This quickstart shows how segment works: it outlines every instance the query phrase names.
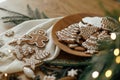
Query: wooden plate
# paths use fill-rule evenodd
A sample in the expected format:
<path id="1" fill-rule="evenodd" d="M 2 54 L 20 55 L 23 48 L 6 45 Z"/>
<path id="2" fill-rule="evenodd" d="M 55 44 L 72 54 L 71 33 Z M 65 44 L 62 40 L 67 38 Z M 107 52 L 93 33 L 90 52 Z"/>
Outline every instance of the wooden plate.
<path id="1" fill-rule="evenodd" d="M 61 30 L 65 28 L 74 23 L 77 23 L 81 21 L 83 19 L 81 18 L 88 17 L 92 16 L 90 17 L 95 16 L 97 15 L 92 14 L 76 14 L 74 15 L 67 16 L 58 21 L 53 27 L 52 32 L 52 37 L 54 42 L 59 48 L 68 53 L 79 56 L 88 57 L 93 56 L 91 54 L 87 54 L 84 52 L 77 51 L 69 48 L 69 47 L 62 43 L 58 41 L 58 39 L 56 35 L 56 32 Z"/>

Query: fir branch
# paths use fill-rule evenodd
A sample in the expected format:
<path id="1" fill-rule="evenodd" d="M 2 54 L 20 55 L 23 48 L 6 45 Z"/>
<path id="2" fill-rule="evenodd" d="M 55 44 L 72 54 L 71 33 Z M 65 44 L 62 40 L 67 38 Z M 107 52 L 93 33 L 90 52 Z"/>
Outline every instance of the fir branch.
<path id="1" fill-rule="evenodd" d="M 40 77 L 40 75 L 36 75 L 38 76 L 35 76 L 34 80 L 41 80 Z"/>
<path id="2" fill-rule="evenodd" d="M 38 19 L 42 18 L 40 13 L 38 9 L 36 7 L 35 12 L 35 18 Z M 45 18 L 44 16 L 43 18 Z"/>
<path id="3" fill-rule="evenodd" d="M 7 80 L 22 80 L 20 79 L 19 79 L 19 75 L 15 74 L 11 74 L 10 77 L 9 75 Z"/>
<path id="4" fill-rule="evenodd" d="M 21 16 L 28 17 L 28 18 L 30 17 L 25 15 L 14 11 L 8 10 L 4 8 L 0 8 L 0 10 L 10 13 Z"/>
<path id="5" fill-rule="evenodd" d="M 35 17 L 34 14 L 34 12 L 28 4 L 27 7 L 28 15 L 33 18 Z"/>
<path id="6" fill-rule="evenodd" d="M 0 10 L 13 14 L 15 16 L 9 16 L 1 17 L 1 19 L 2 19 L 4 23 L 9 23 L 7 22 L 12 23 L 13 23 L 17 25 L 25 21 L 29 20 L 40 19 L 45 18 L 49 18 L 42 12 L 41 14 L 36 7 L 35 11 L 33 10 L 32 9 L 28 4 L 27 6 L 28 14 L 29 16 L 16 12 L 2 8 L 0 8 Z"/>
<path id="7" fill-rule="evenodd" d="M 120 32 L 119 34 L 118 32 L 117 37 L 115 40 L 111 40 L 108 42 L 107 43 L 107 44 L 108 45 L 104 44 L 105 43 L 107 42 L 105 42 L 103 40 L 103 44 L 101 44 L 101 46 L 108 46 L 110 47 L 103 47 L 106 49 L 101 50 L 98 55 L 92 57 L 91 63 L 85 70 L 82 75 L 79 75 L 79 79 L 78 80 L 108 80 L 106 76 L 105 75 L 106 70 L 111 69 L 112 73 L 111 78 L 110 76 L 109 80 L 116 80 L 115 76 L 116 77 L 119 77 L 120 69 L 120 65 L 115 62 L 116 56 L 114 56 L 114 49 L 118 48 L 119 50 L 120 48 Z M 96 77 L 96 79 L 93 78 L 92 75 L 92 74 L 94 71 L 98 71 L 99 73 L 98 77 Z M 109 43 L 110 41 L 112 43 Z"/>
<path id="8" fill-rule="evenodd" d="M 99 43 L 98 48 L 99 51 L 107 49 L 110 49 L 116 46 L 112 45 L 114 44 L 114 42 L 110 40 L 101 40 L 103 41 L 98 41 L 98 45 Z M 103 46 L 104 45 L 106 46 Z M 110 45 L 112 46 L 109 46 Z"/>
<path id="9" fill-rule="evenodd" d="M 79 71 L 78 70 L 79 74 L 78 72 L 79 76 L 85 68 L 86 67 L 90 64 L 89 61 L 89 59 L 78 61 L 80 60 L 76 60 L 62 59 L 57 59 L 49 61 L 44 61 L 43 65 L 40 66 L 40 70 L 47 75 L 53 75 L 54 74 L 56 76 L 57 80 L 60 78 L 67 76 L 67 72 L 71 69 L 78 69 Z"/>
<path id="10" fill-rule="evenodd" d="M 10 19 L 13 18 L 11 19 L 18 18 L 27 18 L 29 17 L 21 16 L 7 16 L 0 18 L 3 19 Z"/>
<path id="11" fill-rule="evenodd" d="M 8 23 L 9 22 L 13 23 L 18 24 L 24 21 L 27 21 L 25 20 L 21 19 L 23 20 L 8 20 L 4 21 L 4 23 Z"/>
<path id="12" fill-rule="evenodd" d="M 0 18 L 4 21 L 15 20 L 15 21 L 18 20 L 31 20 L 33 18 L 29 18 L 21 16 L 8 16 Z"/>
<path id="13" fill-rule="evenodd" d="M 88 60 L 82 62 L 73 60 L 69 60 L 61 59 L 57 59 L 50 61 L 46 61 L 43 63 L 56 66 L 61 66 L 66 67 L 67 66 L 74 67 L 77 66 L 75 67 L 80 66 L 86 66 L 90 64 Z"/>
<path id="14" fill-rule="evenodd" d="M 42 18 L 50 18 L 43 13 L 43 12 L 41 14 Z"/>

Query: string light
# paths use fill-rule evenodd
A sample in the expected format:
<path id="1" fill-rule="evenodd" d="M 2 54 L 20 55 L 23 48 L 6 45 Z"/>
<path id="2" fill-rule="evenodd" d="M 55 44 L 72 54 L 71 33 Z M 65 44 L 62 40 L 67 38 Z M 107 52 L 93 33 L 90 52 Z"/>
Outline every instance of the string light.
<path id="1" fill-rule="evenodd" d="M 120 52 L 118 48 L 117 47 L 114 51 L 114 55 L 117 56 L 118 56 Z"/>
<path id="2" fill-rule="evenodd" d="M 117 56 L 116 59 L 116 63 L 118 63 L 119 65 L 120 61 L 120 56 Z"/>
<path id="3" fill-rule="evenodd" d="M 11 53 L 11 50 L 8 50 L 9 53 Z"/>
<path id="4" fill-rule="evenodd" d="M 8 75 L 9 74 L 5 73 L 4 76 L 7 77 Z"/>
<path id="5" fill-rule="evenodd" d="M 112 74 L 112 70 L 108 70 L 105 72 L 105 75 L 108 79 Z"/>
<path id="6" fill-rule="evenodd" d="M 120 23 L 120 16 L 118 19 Z"/>
<path id="7" fill-rule="evenodd" d="M 98 71 L 94 71 L 92 74 L 93 79 L 94 78 L 97 78 L 99 76 L 99 72 Z"/>
<path id="8" fill-rule="evenodd" d="M 116 39 L 116 33 L 111 33 L 111 39 L 114 40 Z"/>

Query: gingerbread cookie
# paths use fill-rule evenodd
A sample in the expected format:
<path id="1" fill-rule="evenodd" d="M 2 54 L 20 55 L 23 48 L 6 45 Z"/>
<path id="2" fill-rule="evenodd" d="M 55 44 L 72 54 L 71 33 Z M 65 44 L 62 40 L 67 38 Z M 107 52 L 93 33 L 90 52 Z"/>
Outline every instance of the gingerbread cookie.
<path id="1" fill-rule="evenodd" d="M 42 50 L 36 50 L 36 51 L 35 55 L 34 53 L 35 59 L 40 60 L 42 60 L 48 57 L 50 54 L 49 52 Z"/>
<path id="2" fill-rule="evenodd" d="M 40 63 L 42 62 L 36 59 L 35 58 L 34 56 L 33 56 L 29 58 L 25 58 L 23 59 L 25 62 L 25 66 L 29 66 L 34 70 L 35 69 L 35 65 Z"/>
<path id="3" fill-rule="evenodd" d="M 118 29 L 119 29 L 119 25 L 118 21 L 117 21 L 114 19 L 110 17 L 103 17 L 101 22 L 102 24 L 102 29 L 110 31 L 114 31 Z"/>
<path id="4" fill-rule="evenodd" d="M 35 65 L 41 63 L 43 59 L 47 58 L 50 54 L 49 52 L 42 50 L 41 51 L 38 47 L 27 44 L 23 44 L 25 45 L 18 45 L 14 46 L 14 50 L 13 48 L 12 52 L 16 57 L 18 60 L 23 61 L 25 62 L 25 66 L 28 66 L 32 68 L 33 69 L 35 69 Z"/>
<path id="5" fill-rule="evenodd" d="M 7 32 L 6 31 L 5 36 L 10 37 L 14 36 L 14 31 L 11 31 L 11 30 Z"/>
<path id="6" fill-rule="evenodd" d="M 68 35 L 60 31 L 59 31 L 56 33 L 59 41 L 67 43 L 72 43 L 70 44 L 75 43 L 75 38 L 71 36 L 71 37 Z"/>
<path id="7" fill-rule="evenodd" d="M 78 44 L 68 44 L 69 49 L 70 48 L 74 48 L 78 46 Z"/>
<path id="8" fill-rule="evenodd" d="M 25 66 L 29 66 L 34 70 L 35 69 L 35 65 L 40 64 L 41 63 L 43 59 L 47 58 L 50 54 L 49 52 L 42 50 L 38 50 L 29 58 L 23 58 L 23 61 L 25 61 Z"/>
<path id="9" fill-rule="evenodd" d="M 22 60 L 24 56 L 23 55 L 20 51 L 19 53 L 19 49 L 14 49 L 16 50 L 12 50 L 13 55 L 15 55 L 18 60 Z"/>
<path id="10" fill-rule="evenodd" d="M 80 27 L 80 34 L 85 40 L 88 39 L 91 35 L 99 30 L 99 28 L 94 26 L 87 26 L 85 27 Z"/>
<path id="11" fill-rule="evenodd" d="M 98 51 L 97 52 L 98 48 L 98 44 L 97 41 L 106 39 L 110 39 L 110 32 L 113 31 L 117 31 L 117 29 L 119 30 L 120 28 L 118 29 L 119 26 L 118 25 L 119 23 L 115 20 L 109 17 L 103 17 L 97 18 L 99 17 L 93 18 L 89 18 L 90 17 L 87 18 L 85 19 L 87 20 L 80 21 L 82 22 L 76 23 L 71 25 L 66 28 L 62 29 L 61 31 L 57 31 L 56 35 L 57 35 L 59 41 L 63 43 L 69 47 L 70 48 L 74 50 L 75 50 L 87 53 L 94 54 L 92 53 L 97 53 Z M 90 22 L 92 21 L 96 21 L 96 22 Z M 96 20 L 98 21 L 95 20 L 93 19 L 98 19 Z M 90 19 L 88 21 L 88 18 Z M 96 23 L 97 21 L 98 23 Z"/>
<path id="12" fill-rule="evenodd" d="M 98 51 L 94 50 L 88 50 L 84 52 L 88 53 L 93 54 L 95 53 L 98 53 Z"/>
<path id="13" fill-rule="evenodd" d="M 20 45 L 16 45 L 14 48 L 14 50 L 12 50 L 12 52 L 16 57 L 17 59 L 21 60 L 25 57 L 30 57 L 34 52 L 35 54 L 35 51 L 32 46 L 31 48 L 30 46 L 26 44 L 21 46 Z"/>
<path id="14" fill-rule="evenodd" d="M 98 36 L 98 40 L 101 40 L 110 39 L 110 35 L 109 35 L 108 31 L 102 31 Z"/>
<path id="15" fill-rule="evenodd" d="M 78 46 L 74 48 L 74 50 L 81 51 L 85 51 L 86 49 L 84 47 Z"/>
<path id="16" fill-rule="evenodd" d="M 74 44 L 75 42 L 76 36 L 77 38 L 77 33 L 79 33 L 79 28 L 77 23 L 76 23 L 74 24 L 73 24 L 64 29 L 60 30 L 62 31 L 57 31 L 56 35 L 57 35 L 59 41 L 64 42 L 68 44 Z"/>
<path id="17" fill-rule="evenodd" d="M 48 41 L 48 39 L 44 30 L 40 29 L 40 30 L 29 34 L 30 38 L 28 42 L 30 44 L 35 44 L 36 46 L 41 48 L 45 46 L 45 43 L 43 43 Z"/>
<path id="18" fill-rule="evenodd" d="M 22 45 L 26 44 L 29 40 L 30 39 L 23 38 L 19 38 L 17 39 L 16 39 L 10 42 L 9 45 L 15 46 L 18 45 Z"/>
<path id="19" fill-rule="evenodd" d="M 45 44 L 44 42 L 48 41 L 48 39 L 45 33 L 45 31 L 40 29 L 39 31 L 36 31 L 27 35 L 24 35 L 24 36 L 13 41 L 8 44 L 14 48 L 11 50 L 12 52 L 18 60 L 22 61 L 26 64 L 24 65 L 30 67 L 33 69 L 35 69 L 36 64 L 40 64 L 43 60 L 44 59 L 46 58 L 51 54 L 48 52 L 40 49 L 42 48 L 46 45 Z M 34 44 L 36 45 L 33 45 Z"/>
<path id="20" fill-rule="evenodd" d="M 90 38 L 88 38 L 84 43 L 83 41 L 82 46 L 89 50 L 96 50 L 97 48 L 97 36 L 100 34 L 96 33 L 92 35 L 91 34 Z"/>

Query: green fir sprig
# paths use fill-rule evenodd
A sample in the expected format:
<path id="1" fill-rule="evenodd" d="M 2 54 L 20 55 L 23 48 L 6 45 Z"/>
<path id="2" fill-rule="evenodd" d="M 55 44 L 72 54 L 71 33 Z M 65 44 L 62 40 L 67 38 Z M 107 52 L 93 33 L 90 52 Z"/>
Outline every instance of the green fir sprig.
<path id="1" fill-rule="evenodd" d="M 7 12 L 12 15 L 8 16 L 2 17 L 0 18 L 2 19 L 4 23 L 15 23 L 13 24 L 17 25 L 23 22 L 29 20 L 33 20 L 38 19 L 49 18 L 42 12 L 38 12 L 40 11 L 36 8 L 35 10 L 31 10 L 33 9 L 28 5 L 27 6 L 28 15 L 26 15 L 13 11 L 2 8 L 0 8 L 0 10 Z"/>
<path id="2" fill-rule="evenodd" d="M 90 63 L 89 62 L 90 59 L 88 57 L 88 59 L 80 61 L 78 60 L 77 62 L 77 60 L 63 59 L 55 59 L 51 61 L 46 61 L 43 63 L 44 64 L 40 66 L 40 70 L 46 75 L 56 75 L 54 76 L 58 79 L 57 80 L 63 77 L 67 76 L 68 71 L 71 69 L 77 69 L 78 71 L 79 76 Z M 77 75 L 76 77 L 78 77 Z"/>
<path id="3" fill-rule="evenodd" d="M 117 34 L 117 36 L 116 40 L 110 40 L 106 43 L 108 44 L 103 44 L 107 42 L 105 41 L 101 41 L 104 43 L 100 45 L 99 48 L 101 49 L 99 50 L 101 50 L 98 55 L 94 56 L 93 57 L 90 63 L 91 63 L 85 70 L 82 75 L 80 75 L 78 80 L 118 80 L 120 79 L 119 74 L 120 76 L 120 64 L 116 63 L 116 59 L 119 55 L 120 57 L 120 53 L 118 56 L 114 55 L 114 51 L 117 47 L 120 51 L 120 35 L 119 33 L 115 33 Z M 112 72 L 112 74 L 111 75 L 106 77 L 106 72 L 107 70 L 111 70 Z M 95 77 L 92 75 L 95 71 L 98 72 L 98 76 Z M 100 48 L 101 47 L 102 47 L 104 48 Z M 105 47 L 103 46 L 107 46 Z"/>
<path id="4" fill-rule="evenodd" d="M 65 59 L 54 59 L 56 60 L 48 61 L 43 62 L 46 64 L 57 66 L 61 66 L 65 67 L 70 66 L 70 67 L 81 66 L 86 66 L 90 64 L 89 61 L 91 59 L 87 59 L 87 60 L 82 62 L 82 61 L 71 60 Z"/>

